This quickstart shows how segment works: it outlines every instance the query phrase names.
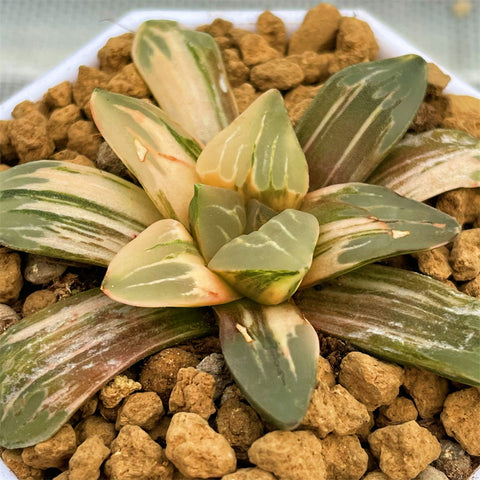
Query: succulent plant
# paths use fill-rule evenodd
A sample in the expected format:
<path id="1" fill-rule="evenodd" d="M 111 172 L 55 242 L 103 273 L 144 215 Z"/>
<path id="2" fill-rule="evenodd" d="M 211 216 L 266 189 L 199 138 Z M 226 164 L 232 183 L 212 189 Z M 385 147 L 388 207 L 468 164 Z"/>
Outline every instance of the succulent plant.
<path id="1" fill-rule="evenodd" d="M 479 142 L 461 131 L 435 131 L 402 139 L 422 100 L 426 89 L 426 62 L 415 54 L 356 65 L 340 71 L 325 83 L 294 131 L 279 91 L 266 91 L 239 117 L 218 49 L 208 34 L 186 30 L 174 22 L 148 21 L 137 31 L 132 56 L 161 108 L 141 100 L 99 90 L 92 93 L 91 110 L 100 132 L 142 187 L 94 168 L 45 160 L 20 165 L 0 173 L 0 243 L 15 249 L 108 268 L 101 288 L 70 297 L 19 322 L 0 337 L 0 445 L 10 448 L 32 445 L 51 436 L 88 397 L 119 372 L 150 353 L 188 339 L 218 332 L 226 362 L 244 395 L 263 417 L 279 428 L 296 428 L 305 414 L 315 381 L 319 345 L 314 327 L 350 340 L 362 349 L 396 362 L 416 365 L 464 383 L 480 386 L 479 331 L 480 301 L 454 291 L 424 275 L 370 263 L 399 254 L 429 249 L 450 242 L 461 229 L 453 218 L 419 201 L 460 186 L 478 187 L 480 171 Z M 412 164 L 421 174 L 407 175 Z"/>

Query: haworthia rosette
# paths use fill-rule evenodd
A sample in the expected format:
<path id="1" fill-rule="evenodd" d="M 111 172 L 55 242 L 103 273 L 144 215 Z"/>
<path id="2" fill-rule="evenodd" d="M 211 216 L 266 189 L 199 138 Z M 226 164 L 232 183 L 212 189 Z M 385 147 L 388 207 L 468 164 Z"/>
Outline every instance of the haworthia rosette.
<path id="1" fill-rule="evenodd" d="M 188 207 L 194 191 L 194 184 L 199 180 L 196 171 L 196 160 L 201 150 L 200 146 L 187 132 L 160 109 L 144 101 L 123 95 L 96 89 L 92 95 L 90 103 L 92 114 L 96 124 L 102 135 L 123 162 L 139 181 L 153 202 L 164 217 L 176 219 L 188 227 Z"/>
<path id="2" fill-rule="evenodd" d="M 302 209 L 316 217 L 319 224 L 319 234 L 311 268 L 303 280 L 302 287 L 313 285 L 330 278 L 383 258 L 401 254 L 433 248 L 450 242 L 459 232 L 460 228 L 455 219 L 440 211 L 417 201 L 405 198 L 384 187 L 359 183 L 348 183 L 339 185 L 334 185 L 311 192 L 306 196 Z"/>
<path id="3" fill-rule="evenodd" d="M 0 244 L 19 250 L 91 264 L 106 266 L 119 250 L 149 225 L 162 217 L 143 190 L 131 183 L 101 170 L 68 162 L 41 160 L 17 166 L 0 173 Z"/>
<path id="4" fill-rule="evenodd" d="M 0 445 L 9 448 L 20 448 L 46 440 L 58 430 L 90 396 L 114 376 L 142 358 L 161 349 L 185 340 L 214 334 L 216 330 L 215 322 L 209 312 L 203 309 L 150 309 L 133 307 L 115 302 L 96 289 L 73 296 L 24 319 L 0 336 Z"/>
<path id="5" fill-rule="evenodd" d="M 223 279 L 208 269 L 203 258 L 198 251 L 190 234 L 182 224 L 172 219 L 164 219 L 153 224 L 141 233 L 131 242 L 119 251 L 110 264 L 102 284 L 102 290 L 114 300 L 127 304 L 144 307 L 186 307 L 215 305 L 232 301 L 241 298 Z"/>
<path id="6" fill-rule="evenodd" d="M 436 129 L 418 134 L 407 134 L 390 152 L 368 179 L 369 183 L 382 185 L 391 189 L 402 195 L 416 200 L 423 201 L 450 190 L 461 188 L 472 188 L 480 186 L 480 141 L 466 132 L 456 130 Z"/>
<path id="7" fill-rule="evenodd" d="M 405 56 L 358 64 L 346 68 L 331 77 L 322 87 L 297 125 L 296 131 L 309 165 L 310 183 L 310 190 L 334 184 L 364 181 L 380 162 L 392 147 L 405 133 L 424 97 L 427 84 L 427 63 L 418 55 L 405 55 Z"/>
<path id="8" fill-rule="evenodd" d="M 447 285 L 424 275 L 397 268 L 375 265 L 369 265 L 332 280 L 321 286 L 301 291 L 296 299 L 297 305 L 316 329 L 347 340 L 361 349 L 374 355 L 402 364 L 406 364 L 432 371 L 440 375 L 465 384 L 480 386 L 480 299 L 467 296 Z"/>
<path id="9" fill-rule="evenodd" d="M 161 20 L 150 20 L 143 23 L 136 33 L 132 50 L 132 56 L 137 68 L 145 80 L 160 106 L 176 121 L 201 142 L 206 143 L 216 134 L 228 125 L 238 114 L 235 100 L 228 82 L 220 51 L 214 38 L 205 33 L 185 29 L 175 21 Z"/>
<path id="10" fill-rule="evenodd" d="M 305 415 L 315 382 L 319 348 L 318 338 L 314 330 L 293 303 L 284 303 L 274 306 L 264 306 L 243 298 L 235 303 L 213 307 L 219 319 L 221 347 L 227 364 L 236 382 L 251 405 L 268 421 L 280 429 L 291 429 L 296 427 Z"/>
<path id="11" fill-rule="evenodd" d="M 278 211 L 290 208 L 298 208 L 308 189 L 308 170 L 306 161 L 290 121 L 282 96 L 278 90 L 268 90 L 254 102 L 236 119 L 227 127 L 210 141 L 200 155 L 197 162 L 197 171 L 203 183 L 240 191 L 247 202 L 252 197 Z"/>
<path id="12" fill-rule="evenodd" d="M 257 230 L 262 226 L 269 220 L 278 214 L 277 212 L 266 205 L 262 203 L 255 199 L 250 199 L 246 205 L 246 222 L 245 233 L 247 234 Z"/>
<path id="13" fill-rule="evenodd" d="M 232 190 L 200 184 L 195 184 L 195 192 L 190 205 L 189 211 L 190 225 L 192 234 L 204 259 L 208 263 L 218 250 L 222 246 L 243 233 L 245 228 L 246 220 L 246 215 L 242 197 L 239 193 Z"/>
<path id="14" fill-rule="evenodd" d="M 315 245 L 318 235 L 318 223 L 313 215 L 288 208 L 265 223 L 258 231 L 238 237 L 221 247 L 209 263 L 208 267 L 228 281 L 238 291 L 249 298 L 263 304 L 274 305 L 284 302 L 293 295 L 310 266 Z"/>

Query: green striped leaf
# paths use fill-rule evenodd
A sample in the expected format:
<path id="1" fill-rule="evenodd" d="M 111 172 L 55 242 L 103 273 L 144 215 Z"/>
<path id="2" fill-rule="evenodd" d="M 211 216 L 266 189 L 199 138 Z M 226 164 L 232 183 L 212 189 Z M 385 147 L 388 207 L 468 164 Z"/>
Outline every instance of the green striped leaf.
<path id="1" fill-rule="evenodd" d="M 245 233 L 247 234 L 257 230 L 262 226 L 269 220 L 279 213 L 264 204 L 255 199 L 250 199 L 246 205 L 246 222 Z"/>
<path id="2" fill-rule="evenodd" d="M 269 90 L 248 107 L 235 121 L 212 139 L 199 156 L 197 163 L 197 171 L 201 179 L 202 183 L 240 191 L 247 201 L 251 198 L 255 198 L 277 211 L 299 207 L 308 188 L 308 170 L 305 158 L 290 121 L 282 96 L 278 90 Z"/>
<path id="3" fill-rule="evenodd" d="M 117 301 L 131 305 L 146 307 L 177 307 L 206 306 L 224 303 L 241 298 L 222 279 L 207 268 L 204 260 L 198 251 L 190 234 L 180 222 L 165 218 L 155 223 L 142 232 L 131 242 L 119 251 L 110 264 L 102 284 L 102 289 L 108 296 Z"/>
<path id="4" fill-rule="evenodd" d="M 316 332 L 293 303 L 284 303 L 274 306 L 260 305 L 245 299 L 225 305 L 213 307 L 219 319 L 221 347 L 227 364 L 236 382 L 251 405 L 268 421 L 279 429 L 293 429 L 300 423 L 306 413 L 315 381 L 319 350 L 319 344 Z"/>
<path id="5" fill-rule="evenodd" d="M 246 221 L 246 215 L 242 197 L 239 193 L 232 190 L 200 184 L 196 184 L 194 196 L 190 205 L 189 214 L 192 234 L 204 259 L 208 263 L 219 249 L 219 248 L 244 232 Z"/>
<path id="6" fill-rule="evenodd" d="M 386 155 L 390 149 L 405 133 L 424 97 L 427 84 L 427 64 L 421 57 L 414 55 L 405 56 L 358 64 L 344 69 L 331 77 L 320 90 L 298 123 L 296 131 L 309 165 L 310 183 L 310 191 L 332 184 L 364 181 Z"/>
<path id="7" fill-rule="evenodd" d="M 132 56 L 137 68 L 145 80 L 160 106 L 176 121 L 201 142 L 206 143 L 217 133 L 229 124 L 238 114 L 236 103 L 228 82 L 220 51 L 215 40 L 209 34 L 185 29 L 176 22 L 164 20 L 149 20 L 141 25 L 136 33 L 132 50 Z"/>
<path id="8" fill-rule="evenodd" d="M 137 186 L 116 176 L 97 169 L 65 162 L 41 160 L 17 166 L 0 173 L 0 243 L 13 249 L 92 264 L 106 266 L 120 248 L 125 245 L 149 225 L 162 217 L 144 192 Z"/>
<path id="9" fill-rule="evenodd" d="M 480 386 L 480 299 L 467 296 L 443 283 L 417 273 L 385 266 L 370 265 L 347 274 L 318 287 L 302 291 L 296 299 L 298 306 L 315 328 L 329 334 L 345 339 L 365 351 L 391 361 L 426 369 L 453 380 L 470 385 Z"/>
<path id="10" fill-rule="evenodd" d="M 310 267 L 314 248 L 318 234 L 318 223 L 312 215 L 302 212 L 288 209 L 277 215 L 270 220 L 257 231 L 236 238 L 223 246 L 209 262 L 208 267 L 229 282 L 237 291 L 250 298 L 263 304 L 271 305 L 280 304 L 292 296 Z"/>
<path id="11" fill-rule="evenodd" d="M 149 354 L 182 341 L 215 333 L 216 326 L 208 311 L 201 309 L 146 309 L 128 306 L 113 301 L 96 289 L 73 296 L 24 319 L 12 327 L 0 337 L 0 445 L 9 448 L 26 447 L 48 439 L 66 422 L 83 403 L 114 376 Z"/>
<path id="12" fill-rule="evenodd" d="M 308 212 L 317 218 L 320 230 L 311 268 L 302 283 L 302 287 L 312 285 L 380 259 L 396 255 L 433 248 L 450 242 L 459 232 L 460 228 L 456 220 L 448 215 L 422 203 L 402 197 L 387 188 L 359 183 L 350 183 L 322 188 L 307 195 L 301 210 Z"/>
<path id="13" fill-rule="evenodd" d="M 382 185 L 395 191 L 401 195 L 421 201 L 428 199 L 445 192 L 459 188 L 472 188 L 480 186 L 480 141 L 466 132 L 456 130 L 436 129 L 418 134 L 408 134 L 396 145 L 368 179 L 369 183 Z"/>
<path id="14" fill-rule="evenodd" d="M 122 95 L 96 89 L 92 95 L 90 103 L 93 117 L 98 128 L 102 135 L 127 167 L 137 178 L 155 205 L 164 217 L 178 220 L 188 227 L 188 209 L 198 177 L 196 173 L 196 160 L 201 150 L 199 144 L 179 125 L 168 117 L 162 110 L 144 101 Z"/>

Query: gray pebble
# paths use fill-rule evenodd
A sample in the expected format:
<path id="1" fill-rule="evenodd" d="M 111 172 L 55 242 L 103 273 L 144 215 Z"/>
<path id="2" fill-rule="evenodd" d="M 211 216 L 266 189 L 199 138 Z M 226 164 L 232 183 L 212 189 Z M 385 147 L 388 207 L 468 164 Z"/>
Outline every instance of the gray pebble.
<path id="1" fill-rule="evenodd" d="M 458 443 L 443 438 L 440 442 L 442 447 L 440 456 L 433 464 L 437 469 L 445 473 L 450 480 L 464 480 L 473 472 L 472 464 L 470 456 L 466 453 Z"/>
<path id="2" fill-rule="evenodd" d="M 128 177 L 128 170 L 120 159 L 110 147 L 107 142 L 103 142 L 100 146 L 99 150 L 97 155 L 96 164 L 98 168 L 118 176 L 123 177 Z"/>
<path id="3" fill-rule="evenodd" d="M 415 477 L 415 480 L 448 480 L 448 477 L 441 471 L 431 466 L 427 466 L 425 470 L 423 470 L 420 474 Z"/>
<path id="4" fill-rule="evenodd" d="M 41 255 L 30 254 L 29 253 L 24 271 L 24 277 L 26 281 L 36 285 L 44 285 L 59 278 L 65 271 L 67 267 L 65 264 L 56 262 L 55 260 Z"/>
<path id="5" fill-rule="evenodd" d="M 224 359 L 223 355 L 216 353 L 212 353 L 204 358 L 197 366 L 197 370 L 208 373 L 214 377 L 216 386 L 214 396 L 214 400 L 218 399 L 222 394 L 227 385 L 233 382 L 232 378 Z"/>

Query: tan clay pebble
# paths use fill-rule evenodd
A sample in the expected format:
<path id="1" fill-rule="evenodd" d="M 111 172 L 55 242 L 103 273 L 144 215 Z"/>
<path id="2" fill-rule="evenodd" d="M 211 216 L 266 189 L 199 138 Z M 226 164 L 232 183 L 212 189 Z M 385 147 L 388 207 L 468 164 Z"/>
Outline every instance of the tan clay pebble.
<path id="1" fill-rule="evenodd" d="M 122 400 L 135 391 L 139 390 L 143 387 L 140 383 L 130 379 L 125 375 L 120 374 L 114 377 L 112 381 L 111 381 L 100 390 L 99 398 L 101 402 L 105 407 L 110 408 L 116 407 Z"/>
<path id="2" fill-rule="evenodd" d="M 154 392 L 141 392 L 135 393 L 128 396 L 118 412 L 115 428 L 119 430 L 125 425 L 136 425 L 147 431 L 153 428 L 162 416 L 164 412 L 163 404 L 159 396 Z"/>
<path id="3" fill-rule="evenodd" d="M 20 292 L 23 286 L 23 279 L 21 271 L 21 258 L 19 254 L 4 247 L 0 247 L 0 303 L 10 304 L 17 300 L 20 294 Z"/>
<path id="4" fill-rule="evenodd" d="M 221 18 L 217 18 L 209 25 L 207 30 L 209 34 L 215 37 L 224 36 L 230 33 L 233 27 L 233 23 L 227 20 Z"/>
<path id="5" fill-rule="evenodd" d="M 60 108 L 53 111 L 47 123 L 47 129 L 48 133 L 55 143 L 57 149 L 61 149 L 65 147 L 68 139 L 68 130 L 74 123 L 83 118 L 80 107 L 74 104 L 70 104 L 64 107 Z"/>
<path id="6" fill-rule="evenodd" d="M 226 71 L 229 82 L 232 88 L 238 87 L 248 81 L 249 75 L 249 69 L 241 59 L 238 50 L 234 48 L 228 48 L 223 51 L 223 57 Z"/>
<path id="7" fill-rule="evenodd" d="M 47 129 L 47 119 L 37 110 L 34 110 L 21 117 L 12 121 L 9 129 L 9 135 L 11 143 L 15 148 L 19 159 L 20 164 L 26 163 L 35 160 L 49 158 L 55 149 L 55 144 L 48 134 Z"/>
<path id="8" fill-rule="evenodd" d="M 235 97 L 239 113 L 242 113 L 250 104 L 254 102 L 258 95 L 254 87 L 249 83 L 243 83 L 243 84 L 233 89 L 233 93 Z"/>
<path id="9" fill-rule="evenodd" d="M 388 476 L 384 474 L 381 470 L 375 470 L 367 473 L 363 478 L 363 480 L 390 480 Z"/>
<path id="10" fill-rule="evenodd" d="M 322 445 L 319 439 L 310 431 L 278 431 L 268 433 L 254 442 L 248 451 L 249 461 L 262 469 L 272 473 L 277 477 L 292 480 L 325 480 L 327 472 L 322 452 Z"/>
<path id="11" fill-rule="evenodd" d="M 242 36 L 239 42 L 239 46 L 243 62 L 248 66 L 252 66 L 264 63 L 277 58 L 281 57 L 280 52 L 269 45 L 265 38 L 260 35 L 253 33 Z"/>
<path id="12" fill-rule="evenodd" d="M 447 104 L 441 125 L 443 128 L 464 130 L 480 140 L 480 99 L 465 95 L 460 95 L 448 94 L 444 96 L 447 100 Z"/>
<path id="13" fill-rule="evenodd" d="M 81 443 L 69 461 L 69 480 L 97 480 L 100 475 L 100 468 L 103 462 L 110 454 L 110 449 L 104 445 L 104 444 L 100 436 L 91 436 Z"/>
<path id="14" fill-rule="evenodd" d="M 0 120 L 0 161 L 4 164 L 14 164 L 17 158 L 17 154 L 15 148 L 10 139 L 9 133 L 12 121 L 8 120 Z"/>
<path id="15" fill-rule="evenodd" d="M 451 77 L 442 72 L 436 64 L 432 63 L 428 63 L 428 76 L 427 95 L 440 96 L 445 87 L 447 86 L 451 79 Z"/>
<path id="16" fill-rule="evenodd" d="M 150 92 L 146 84 L 143 80 L 138 71 L 133 63 L 125 65 L 115 76 L 113 76 L 107 84 L 107 90 L 113 92 L 137 98 L 143 98 L 148 96 Z"/>
<path id="17" fill-rule="evenodd" d="M 408 129 L 416 133 L 422 132 L 436 128 L 440 126 L 442 117 L 436 106 L 430 103 L 426 102 L 422 102 L 416 114 Z"/>
<path id="18" fill-rule="evenodd" d="M 46 307 L 53 304 L 57 301 L 57 296 L 52 291 L 44 289 L 45 290 L 37 290 L 33 292 L 27 296 L 23 304 L 22 313 L 24 317 L 33 314 Z"/>
<path id="19" fill-rule="evenodd" d="M 256 25 L 257 33 L 261 35 L 267 42 L 270 46 L 278 51 L 283 55 L 285 52 L 287 45 L 287 33 L 285 24 L 281 19 L 268 10 L 262 12 L 257 19 Z"/>
<path id="20" fill-rule="evenodd" d="M 306 51 L 300 54 L 290 55 L 285 59 L 297 63 L 300 67 L 304 75 L 303 84 L 311 84 L 325 81 L 329 75 L 329 66 L 334 57 L 334 53 L 325 53 L 319 54 L 312 51 Z"/>
<path id="21" fill-rule="evenodd" d="M 110 446 L 110 445 L 116 434 L 114 424 L 107 421 L 99 415 L 92 415 L 86 417 L 76 425 L 75 430 L 79 444 L 83 442 L 88 438 L 94 436 L 100 437 L 106 446 Z"/>
<path id="22" fill-rule="evenodd" d="M 131 51 L 133 43 L 134 35 L 133 33 L 126 33 L 116 37 L 110 38 L 103 47 L 99 50 L 98 55 L 101 70 L 111 74 L 120 70 L 126 65 L 132 61 L 131 56 Z"/>
<path id="23" fill-rule="evenodd" d="M 19 480 L 43 480 L 44 478 L 43 471 L 39 469 L 30 466 L 24 463 L 21 456 L 21 449 L 6 449 L 1 453 L 1 458 L 5 464 L 15 475 Z"/>
<path id="24" fill-rule="evenodd" d="M 74 150 L 94 161 L 97 156 L 99 148 L 103 141 L 95 125 L 92 121 L 84 120 L 79 120 L 71 125 L 68 130 L 68 136 L 67 149 Z"/>
<path id="25" fill-rule="evenodd" d="M 73 99 L 72 94 L 72 84 L 68 81 L 64 81 L 59 84 L 53 87 L 49 88 L 43 97 L 43 101 L 51 108 L 61 108 L 71 104 Z"/>
<path id="26" fill-rule="evenodd" d="M 480 208 L 480 188 L 463 188 L 447 192 L 439 196 L 435 206 L 438 209 L 456 218 L 459 224 L 463 225 L 467 223 L 474 223 L 479 216 Z"/>
<path id="27" fill-rule="evenodd" d="M 480 297 L 480 275 L 479 275 L 472 280 L 462 285 L 459 289 L 464 293 L 471 296 L 476 297 Z"/>
<path id="28" fill-rule="evenodd" d="M 171 413 L 182 412 L 189 412 L 199 414 L 203 419 L 208 419 L 216 410 L 213 400 L 215 389 L 215 380 L 211 375 L 205 372 L 200 372 L 191 366 L 186 368 L 182 368 L 178 371 L 176 383 L 171 393 L 169 401 L 169 410 Z"/>
<path id="29" fill-rule="evenodd" d="M 414 478 L 422 471 L 433 461 L 439 457 L 441 449 L 439 442 L 436 439 L 428 430 L 419 426 L 417 422 L 411 421 L 402 424 L 389 426 L 378 429 L 369 435 L 368 440 L 371 451 L 379 461 L 379 466 L 382 471 L 393 480 L 405 480 Z"/>
<path id="30" fill-rule="evenodd" d="M 83 108 L 89 100 L 92 93 L 95 88 L 99 88 L 106 89 L 110 76 L 104 72 L 95 67 L 90 67 L 83 65 L 79 67 L 77 79 L 73 85 L 72 91 L 74 102 L 78 107 Z"/>
<path id="31" fill-rule="evenodd" d="M 236 461 L 235 452 L 224 437 L 213 430 L 203 418 L 193 413 L 181 412 L 173 415 L 167 434 L 166 443 L 166 454 L 169 459 L 181 473 L 187 476 L 204 478 L 213 477 L 221 477 L 236 470 Z"/>
<path id="32" fill-rule="evenodd" d="M 126 425 L 120 431 L 118 435 L 112 443 L 110 449 L 112 454 L 105 463 L 104 469 L 106 474 L 110 480 L 171 480 L 173 473 L 173 466 L 166 457 L 164 451 L 160 445 L 152 440 L 150 436 L 143 430 L 139 427 L 134 425 Z"/>
<path id="33" fill-rule="evenodd" d="M 235 398 L 233 398 L 223 403 L 219 409 L 216 418 L 216 424 L 218 432 L 226 438 L 229 443 L 234 449 L 238 458 L 244 460 L 248 458 L 247 451 L 253 442 L 263 435 L 264 429 L 263 424 L 256 412 L 248 405 Z"/>
<path id="34" fill-rule="evenodd" d="M 31 447 L 24 448 L 22 454 L 22 459 L 26 464 L 38 469 L 60 468 L 64 467 L 68 460 L 76 450 L 77 446 L 75 433 L 73 427 L 69 424 L 64 424 L 57 433 L 47 440 L 39 443 Z"/>
<path id="35" fill-rule="evenodd" d="M 257 65 L 253 67 L 250 73 L 250 81 L 258 90 L 265 91 L 269 89 L 274 88 L 281 90 L 288 90 L 297 86 L 303 81 L 304 75 L 300 67 L 295 63 L 283 58 L 275 59 L 268 62 Z"/>
<path id="36" fill-rule="evenodd" d="M 417 253 L 413 256 L 418 260 L 418 267 L 420 271 L 438 280 L 447 280 L 452 274 L 452 269 L 449 262 L 449 258 L 450 252 L 446 246 L 442 246 L 440 247 L 426 251 Z"/>
<path id="37" fill-rule="evenodd" d="M 453 271 L 453 276 L 456 281 L 468 281 L 473 279 L 480 274 L 480 228 L 472 228 L 474 229 L 464 230 L 455 238 L 450 254 L 450 261 Z"/>
<path id="38" fill-rule="evenodd" d="M 480 456 L 480 392 L 478 388 L 472 387 L 451 393 L 445 400 L 443 410 L 440 416 L 442 422 L 448 435 L 456 439 L 465 451 L 474 456 Z"/>
<path id="39" fill-rule="evenodd" d="M 319 355 L 317 364 L 316 379 L 317 384 L 321 382 L 325 383 L 330 389 L 336 385 L 336 381 L 332 366 L 328 360 L 320 355 Z"/>
<path id="40" fill-rule="evenodd" d="M 170 394 L 176 382 L 177 374 L 180 368 L 193 367 L 197 365 L 199 360 L 197 356 L 182 349 L 178 348 L 168 348 L 150 357 L 144 365 L 140 374 L 139 380 L 144 390 L 156 392 L 160 397 L 164 405 L 168 405 Z"/>
<path id="41" fill-rule="evenodd" d="M 340 70 L 354 64 L 375 60 L 378 54 L 378 45 L 375 39 L 373 32 L 367 23 L 355 17 L 343 17 L 340 22 L 338 34 L 335 54 L 329 65 L 329 74 L 337 73 Z"/>
<path id="42" fill-rule="evenodd" d="M 49 110 L 43 101 L 38 102 L 34 102 L 26 100 L 15 106 L 11 114 L 14 119 L 18 119 L 27 115 L 31 114 L 32 112 L 36 113 L 40 113 L 44 117 L 48 117 Z"/>
<path id="43" fill-rule="evenodd" d="M 340 24 L 341 14 L 335 6 L 326 3 L 322 3 L 309 10 L 306 14 L 304 19 L 298 30 L 292 34 L 289 44 L 288 50 L 288 54 L 296 54 L 309 50 L 317 52 L 332 50 L 335 46 L 337 32 Z"/>
<path id="44" fill-rule="evenodd" d="M 407 422 L 412 420 L 416 420 L 418 416 L 418 412 L 413 401 L 408 398 L 399 396 L 394 399 L 392 403 L 379 407 L 379 410 L 376 422 L 378 427 L 383 427 L 389 425 L 394 425 Z"/>
<path id="45" fill-rule="evenodd" d="M 392 402 L 394 398 L 398 396 L 400 386 L 402 385 L 404 374 L 403 369 L 396 365 L 384 362 L 366 354 L 359 352 L 351 352 L 345 356 L 341 363 L 339 378 L 339 383 L 345 387 L 357 400 L 365 405 L 368 410 L 372 411 L 382 405 L 387 405 Z"/>
<path id="46" fill-rule="evenodd" d="M 327 478 L 333 480 L 359 480 L 366 471 L 368 462 L 368 456 L 366 452 L 362 447 L 358 437 L 354 435 L 341 435 L 331 434 L 321 441 L 322 447 L 322 455 L 326 464 L 327 474 Z"/>
<path id="47" fill-rule="evenodd" d="M 5 304 L 0 303 L 0 335 L 3 333 L 20 320 L 19 316 L 14 309 L 9 306 Z"/>
<path id="48" fill-rule="evenodd" d="M 408 394 L 413 398 L 420 417 L 425 418 L 430 418 L 442 411 L 443 404 L 448 393 L 449 387 L 447 380 L 433 373 L 412 367 L 405 367 L 404 372 L 405 370 L 404 386 Z"/>
<path id="49" fill-rule="evenodd" d="M 235 473 L 228 474 L 222 477 L 221 480 L 276 480 L 277 477 L 270 473 L 257 467 L 247 468 L 238 469 Z"/>
<path id="50" fill-rule="evenodd" d="M 333 397 L 331 394 L 330 389 L 324 382 L 317 382 L 311 396 L 309 406 L 301 425 L 305 428 L 312 430 L 321 438 L 323 438 L 334 430 L 337 418 L 336 417 L 336 413 L 335 406 L 333 402 Z"/>

